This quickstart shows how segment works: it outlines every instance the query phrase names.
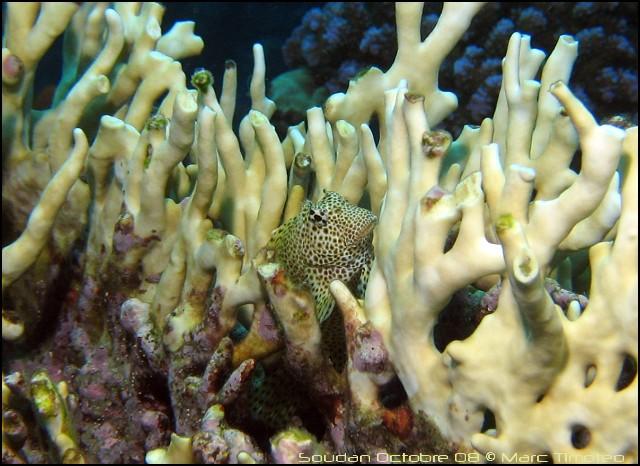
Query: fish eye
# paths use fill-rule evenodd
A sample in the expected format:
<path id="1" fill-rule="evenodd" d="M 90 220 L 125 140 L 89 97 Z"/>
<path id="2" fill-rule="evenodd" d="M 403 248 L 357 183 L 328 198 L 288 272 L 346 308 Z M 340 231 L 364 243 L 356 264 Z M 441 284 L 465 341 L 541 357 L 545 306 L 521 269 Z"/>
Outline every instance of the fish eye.
<path id="1" fill-rule="evenodd" d="M 312 208 L 310 211 L 309 216 L 310 220 L 315 223 L 323 225 L 327 223 L 327 212 L 322 209 Z"/>

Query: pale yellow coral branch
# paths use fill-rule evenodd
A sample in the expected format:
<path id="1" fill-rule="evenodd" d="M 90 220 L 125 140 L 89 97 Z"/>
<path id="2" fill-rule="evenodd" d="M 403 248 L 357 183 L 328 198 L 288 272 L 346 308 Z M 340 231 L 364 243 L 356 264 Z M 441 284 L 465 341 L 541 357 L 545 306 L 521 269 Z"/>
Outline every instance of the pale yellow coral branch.
<path id="1" fill-rule="evenodd" d="M 73 130 L 74 144 L 67 160 L 49 183 L 41 196 L 40 201 L 31 214 L 25 230 L 18 239 L 2 249 L 2 285 L 3 289 L 14 281 L 35 261 L 47 242 L 49 235 L 57 214 L 64 203 L 69 191 L 81 173 L 88 150 L 88 144 L 85 134 L 79 129 Z"/>

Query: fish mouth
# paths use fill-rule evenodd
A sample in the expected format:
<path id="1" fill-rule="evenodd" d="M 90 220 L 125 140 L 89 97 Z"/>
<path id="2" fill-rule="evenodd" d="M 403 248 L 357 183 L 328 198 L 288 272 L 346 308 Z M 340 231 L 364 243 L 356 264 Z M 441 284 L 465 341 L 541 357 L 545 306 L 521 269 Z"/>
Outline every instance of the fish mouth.
<path id="1" fill-rule="evenodd" d="M 363 228 L 361 232 L 356 236 L 356 242 L 359 242 L 367 237 L 372 233 L 374 229 L 377 224 L 377 219 L 373 221 L 367 226 L 368 227 Z"/>

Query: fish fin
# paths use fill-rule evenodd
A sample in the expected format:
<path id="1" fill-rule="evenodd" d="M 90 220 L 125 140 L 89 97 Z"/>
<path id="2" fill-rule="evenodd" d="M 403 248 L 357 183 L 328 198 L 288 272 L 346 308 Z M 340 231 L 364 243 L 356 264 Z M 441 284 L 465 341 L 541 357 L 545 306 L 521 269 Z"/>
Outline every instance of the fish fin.
<path id="1" fill-rule="evenodd" d="M 316 315 L 319 323 L 324 322 L 332 313 L 335 302 L 327 286 L 318 292 L 314 297 L 316 310 Z"/>
<path id="2" fill-rule="evenodd" d="M 360 298 L 364 298 L 369 278 L 372 266 L 372 260 L 369 260 L 362 268 L 358 281 L 356 285 L 356 297 Z"/>

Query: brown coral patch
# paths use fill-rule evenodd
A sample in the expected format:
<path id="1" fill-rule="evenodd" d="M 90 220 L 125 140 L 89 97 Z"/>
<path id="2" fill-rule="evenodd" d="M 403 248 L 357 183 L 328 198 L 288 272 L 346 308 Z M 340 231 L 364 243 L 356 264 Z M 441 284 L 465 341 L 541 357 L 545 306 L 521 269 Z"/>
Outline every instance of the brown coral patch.
<path id="1" fill-rule="evenodd" d="M 407 438 L 411 432 L 413 427 L 413 415 L 409 407 L 405 404 L 404 404 L 394 409 L 386 409 L 383 413 L 383 422 L 387 429 L 402 439 Z"/>

